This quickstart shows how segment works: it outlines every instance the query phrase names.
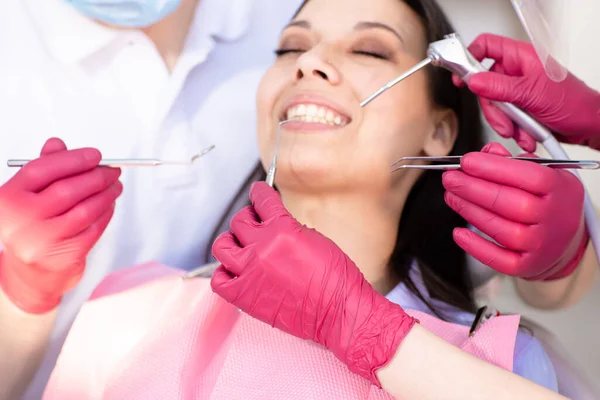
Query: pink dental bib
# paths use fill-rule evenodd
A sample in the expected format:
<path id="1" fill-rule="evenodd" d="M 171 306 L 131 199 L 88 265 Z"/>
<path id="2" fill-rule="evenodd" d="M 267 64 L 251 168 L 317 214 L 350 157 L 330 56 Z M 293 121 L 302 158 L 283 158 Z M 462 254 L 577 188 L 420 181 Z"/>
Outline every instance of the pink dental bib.
<path id="1" fill-rule="evenodd" d="M 104 280 L 81 310 L 71 330 L 45 392 L 43 400 L 224 400 L 247 399 L 273 400 L 344 399 L 393 399 L 387 393 L 352 373 L 324 347 L 289 335 L 240 312 L 212 292 L 207 278 L 180 280 L 181 271 L 156 264 L 147 264 L 113 273 Z M 519 320 L 519 316 L 502 316 L 489 319 L 469 338 L 468 327 L 444 322 L 419 311 L 405 310 L 420 321 L 421 325 L 445 340 L 478 357 L 508 370 L 512 370 L 514 348 Z"/>

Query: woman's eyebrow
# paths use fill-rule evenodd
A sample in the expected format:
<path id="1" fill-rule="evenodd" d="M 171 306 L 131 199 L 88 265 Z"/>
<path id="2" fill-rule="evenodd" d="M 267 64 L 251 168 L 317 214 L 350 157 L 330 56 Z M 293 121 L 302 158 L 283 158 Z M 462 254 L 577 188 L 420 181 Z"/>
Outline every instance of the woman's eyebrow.
<path id="1" fill-rule="evenodd" d="M 375 29 L 383 29 L 388 31 L 395 35 L 403 44 L 405 42 L 404 41 L 401 35 L 394 29 L 388 25 L 382 23 L 376 22 L 363 21 L 358 23 L 354 26 L 354 30 Z"/>
<path id="2" fill-rule="evenodd" d="M 377 22 L 363 21 L 358 23 L 354 26 L 354 30 L 377 29 L 383 29 L 388 31 L 395 35 L 403 44 L 405 42 L 399 32 L 394 29 L 388 25 Z M 307 29 L 311 29 L 311 25 L 308 21 L 304 20 L 295 20 L 288 24 L 283 30 L 284 31 L 291 27 L 298 27 Z"/>
<path id="3" fill-rule="evenodd" d="M 311 29 L 311 25 L 308 21 L 302 20 L 296 20 L 291 22 L 286 26 L 284 27 L 283 31 L 291 27 L 299 27 L 307 29 Z"/>

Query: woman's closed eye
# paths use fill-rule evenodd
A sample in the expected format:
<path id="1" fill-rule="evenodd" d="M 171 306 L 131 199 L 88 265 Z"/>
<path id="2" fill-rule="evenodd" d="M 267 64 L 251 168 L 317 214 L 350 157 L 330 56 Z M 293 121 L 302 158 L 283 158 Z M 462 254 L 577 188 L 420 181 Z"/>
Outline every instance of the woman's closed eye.
<path id="1" fill-rule="evenodd" d="M 370 57 L 383 60 L 389 60 L 390 56 L 382 52 L 378 52 L 365 50 L 355 50 L 351 53 L 358 55 Z M 279 49 L 275 50 L 275 54 L 277 57 L 281 57 L 285 55 L 295 53 L 300 54 L 306 51 L 302 49 L 294 49 L 290 48 L 288 49 Z"/>
<path id="2" fill-rule="evenodd" d="M 283 49 L 279 49 L 275 50 L 275 55 L 278 57 L 285 56 L 283 55 L 294 53 L 301 53 L 305 51 L 299 48 L 281 48 Z"/>
<path id="3" fill-rule="evenodd" d="M 394 51 L 391 50 L 389 45 L 387 45 L 381 40 L 374 39 L 367 37 L 356 40 L 351 47 L 351 53 L 355 55 L 362 56 L 370 57 L 382 60 L 392 60 L 394 57 Z"/>
<path id="4" fill-rule="evenodd" d="M 355 50 L 351 53 L 358 55 L 371 57 L 383 60 L 388 60 L 389 56 L 387 55 L 371 51 L 357 50 Z"/>

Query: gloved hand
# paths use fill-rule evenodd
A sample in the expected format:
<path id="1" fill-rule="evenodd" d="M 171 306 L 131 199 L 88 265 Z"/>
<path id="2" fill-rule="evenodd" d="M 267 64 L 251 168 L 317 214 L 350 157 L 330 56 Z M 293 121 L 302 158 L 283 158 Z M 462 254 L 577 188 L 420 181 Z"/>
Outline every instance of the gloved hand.
<path id="1" fill-rule="evenodd" d="M 253 205 L 243 209 L 231 220 L 231 231 L 220 236 L 213 245 L 213 256 L 222 263 L 212 277 L 211 285 L 215 293 L 250 315 L 299 338 L 312 340 L 326 347 L 352 371 L 380 387 L 375 371 L 389 362 L 403 339 L 416 321 L 404 312 L 401 307 L 389 301 L 371 287 L 355 264 L 333 242 L 314 230 L 302 225 L 293 218 L 284 207 L 277 192 L 263 182 L 257 182 L 251 187 L 250 198 Z"/>
<path id="2" fill-rule="evenodd" d="M 507 138 L 514 137 L 523 149 L 530 152 L 535 151 L 535 141 L 524 131 L 519 128 L 502 112 L 493 105 L 489 100 L 513 103 L 528 113 L 555 133 L 556 137 L 562 142 L 584 145 L 600 150 L 600 94 L 571 74 L 563 81 L 558 83 L 549 79 L 532 45 L 528 43 L 490 34 L 482 34 L 469 47 L 470 52 L 480 61 L 487 57 L 496 61 L 489 72 L 479 73 L 471 76 L 468 85 L 470 90 L 480 97 L 481 106 L 488 121 L 500 136 Z M 453 80 L 455 84 L 462 86 L 464 82 L 454 75 Z"/>
<path id="3" fill-rule="evenodd" d="M 446 203 L 472 225 L 496 241 L 501 247 L 465 228 L 457 228 L 454 232 L 454 238 L 457 244 L 476 259 L 502 273 L 530 280 L 551 280 L 568 276 L 576 269 L 582 258 L 589 239 L 583 217 L 584 189 L 582 183 L 570 172 L 551 168 L 526 161 L 507 159 L 510 153 L 498 143 L 490 143 L 479 152 L 466 154 L 461 161 L 461 171 L 446 171 L 443 176 L 443 184 L 447 191 L 445 195 Z"/>
<path id="4" fill-rule="evenodd" d="M 58 305 L 63 295 L 78 283 L 84 271 L 87 255 L 105 229 L 113 214 L 115 201 L 123 189 L 119 180 L 120 169 L 97 167 L 101 157 L 100 152 L 90 148 L 67 151 L 64 143 L 58 139 L 50 139 L 45 144 L 39 158 L 27 164 L 11 179 L 0 188 L 0 240 L 4 247 L 0 256 L 0 286 L 11 301 L 25 312 L 36 314 L 48 312 Z"/>

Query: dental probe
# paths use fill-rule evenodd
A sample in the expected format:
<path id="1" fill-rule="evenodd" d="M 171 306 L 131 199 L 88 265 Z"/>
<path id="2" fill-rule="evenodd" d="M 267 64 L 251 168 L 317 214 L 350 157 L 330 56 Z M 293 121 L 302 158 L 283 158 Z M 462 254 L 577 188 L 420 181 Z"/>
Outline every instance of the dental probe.
<path id="1" fill-rule="evenodd" d="M 414 66 L 410 69 L 401 75 L 386 84 L 360 103 L 360 106 L 363 107 L 369 103 L 377 97 L 400 82 L 428 65 L 432 62 L 432 59 L 428 57 Z"/>
<path id="2" fill-rule="evenodd" d="M 277 159 L 279 149 L 279 145 L 281 136 L 281 126 L 296 119 L 292 118 L 279 122 L 275 149 L 273 157 L 268 170 L 267 176 L 265 181 L 269 186 L 273 187 L 274 183 L 275 175 L 276 171 Z"/>
<path id="3" fill-rule="evenodd" d="M 213 145 L 204 149 L 199 153 L 195 155 L 188 161 L 172 161 L 157 159 L 102 159 L 98 165 L 101 166 L 117 168 L 122 167 L 140 167 L 149 166 L 172 165 L 190 165 L 203 156 L 213 150 L 216 147 Z M 21 159 L 11 159 L 7 161 L 7 167 L 22 167 L 33 160 Z"/>

